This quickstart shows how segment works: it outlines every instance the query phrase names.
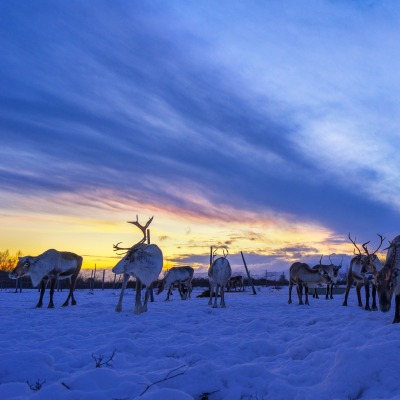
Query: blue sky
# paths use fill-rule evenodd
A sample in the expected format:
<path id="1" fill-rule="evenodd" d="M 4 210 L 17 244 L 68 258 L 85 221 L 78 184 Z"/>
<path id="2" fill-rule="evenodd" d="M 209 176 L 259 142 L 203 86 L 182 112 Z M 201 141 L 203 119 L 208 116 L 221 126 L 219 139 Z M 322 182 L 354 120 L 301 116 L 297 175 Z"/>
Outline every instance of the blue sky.
<path id="1" fill-rule="evenodd" d="M 154 214 L 154 239 L 163 243 L 170 263 L 195 262 L 200 266 L 211 244 L 229 244 L 233 256 L 243 249 L 253 261 L 254 268 L 286 268 L 296 258 L 317 261 L 322 253 L 349 254 L 353 251 L 346 236 L 350 231 L 360 241 L 371 240 L 371 246 L 378 242 L 376 232 L 392 238 L 399 233 L 399 145 L 400 63 L 398 39 L 400 35 L 400 6 L 397 2 L 325 1 L 246 2 L 110 1 L 1 1 L 0 45 L 2 50 L 0 72 L 0 214 L 3 220 L 2 247 L 31 253 L 62 246 L 84 253 L 93 262 L 113 257 L 111 244 L 133 231 L 124 223 L 138 213 L 143 220 Z"/>

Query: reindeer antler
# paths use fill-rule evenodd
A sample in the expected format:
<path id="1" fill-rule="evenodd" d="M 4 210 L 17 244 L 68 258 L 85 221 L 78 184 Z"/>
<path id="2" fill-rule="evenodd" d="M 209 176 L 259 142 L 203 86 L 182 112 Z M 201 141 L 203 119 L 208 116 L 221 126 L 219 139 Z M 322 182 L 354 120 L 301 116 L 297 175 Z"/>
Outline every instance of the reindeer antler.
<path id="1" fill-rule="evenodd" d="M 380 238 L 380 243 L 377 249 L 371 254 L 369 253 L 366 245 L 371 241 L 365 242 L 362 246 L 369 257 L 373 256 L 379 250 L 382 245 L 384 240 L 385 240 L 382 235 L 378 234 L 377 234 Z"/>
<path id="2" fill-rule="evenodd" d="M 353 244 L 358 251 L 361 256 L 362 254 L 360 250 L 356 244 L 356 242 L 355 244 L 356 239 L 355 237 L 354 242 L 351 238 L 350 233 L 349 231 L 348 237 L 349 239 Z M 356 250 L 353 250 L 354 254 L 356 254 L 355 251 Z M 367 243 L 369 243 L 368 241 Z"/>
<path id="3" fill-rule="evenodd" d="M 228 250 L 227 246 L 223 245 L 224 246 L 218 246 L 214 247 L 212 258 L 213 260 L 216 256 L 216 254 L 217 250 L 221 248 L 223 251 L 223 256 L 225 259 L 228 255 Z M 225 252 L 226 249 L 226 254 Z"/>
<path id="4" fill-rule="evenodd" d="M 320 265 L 322 265 L 322 263 L 323 255 L 321 255 L 319 262 Z"/>
<path id="5" fill-rule="evenodd" d="M 149 225 L 150 225 L 154 217 L 151 217 L 144 226 L 139 223 L 138 219 L 138 215 L 136 215 L 136 221 L 127 221 L 128 223 L 133 224 L 136 226 L 141 230 L 143 234 L 143 238 L 138 242 L 132 246 L 128 248 L 123 248 L 118 246 L 118 245 L 123 242 L 120 242 L 115 245 L 113 245 L 114 251 L 118 251 L 125 250 L 127 251 L 135 248 L 146 242 L 147 236 L 147 229 Z"/>

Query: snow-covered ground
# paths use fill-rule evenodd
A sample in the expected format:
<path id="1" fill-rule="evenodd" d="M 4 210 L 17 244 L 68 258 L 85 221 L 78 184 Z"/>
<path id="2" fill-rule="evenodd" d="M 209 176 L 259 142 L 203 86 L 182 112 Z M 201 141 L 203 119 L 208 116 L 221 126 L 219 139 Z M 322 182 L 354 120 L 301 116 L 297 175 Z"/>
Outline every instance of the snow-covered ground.
<path id="1" fill-rule="evenodd" d="M 39 293 L 35 290 L 25 290 L 22 294 L 9 291 L 0 291 L 1 344 L 2 352 L 0 359 L 0 399 L 114 400 L 149 399 L 165 400 L 208 399 L 313 399 L 400 399 L 400 324 L 392 325 L 393 313 L 369 312 L 357 307 L 354 288 L 349 296 L 349 307 L 342 307 L 343 295 L 338 295 L 332 300 L 310 300 L 311 306 L 288 305 L 286 287 L 281 290 L 262 288 L 255 297 L 250 290 L 243 293 L 230 293 L 226 295 L 227 309 L 209 308 L 207 298 L 194 298 L 183 302 L 175 292 L 170 302 L 164 302 L 165 292 L 157 297 L 155 303 L 150 303 L 148 312 L 138 316 L 133 314 L 134 293 L 130 289 L 124 299 L 124 310 L 121 314 L 114 311 L 119 291 L 97 290 L 92 294 L 85 290 L 76 291 L 77 307 L 60 308 L 68 292 L 55 293 L 55 309 L 34 309 Z M 95 363 L 104 363 L 97 369 Z"/>

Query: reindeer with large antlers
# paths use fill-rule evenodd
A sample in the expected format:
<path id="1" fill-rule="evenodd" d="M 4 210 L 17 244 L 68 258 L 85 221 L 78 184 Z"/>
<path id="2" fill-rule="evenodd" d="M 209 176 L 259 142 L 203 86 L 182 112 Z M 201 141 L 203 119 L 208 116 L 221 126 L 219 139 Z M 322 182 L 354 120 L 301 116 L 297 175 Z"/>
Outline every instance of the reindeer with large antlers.
<path id="1" fill-rule="evenodd" d="M 382 245 L 385 238 L 378 234 L 380 241 L 378 248 L 371 254 L 369 252 L 367 246 L 368 242 L 362 244 L 365 254 L 363 254 L 355 242 L 356 238 L 352 240 L 349 232 L 348 237 L 355 247 L 354 254 L 356 254 L 355 250 L 356 248 L 359 254 L 352 258 L 350 264 L 350 268 L 347 275 L 347 282 L 343 306 L 347 306 L 347 302 L 350 289 L 354 285 L 356 286 L 356 290 L 359 307 L 363 307 L 361 296 L 361 289 L 364 285 L 366 300 L 365 310 L 371 310 L 369 303 L 370 295 L 370 286 L 372 286 L 372 310 L 377 311 L 376 300 L 376 286 L 373 279 L 377 271 L 381 269 L 382 264 L 376 254 Z"/>
<path id="2" fill-rule="evenodd" d="M 213 308 L 217 308 L 217 303 L 218 291 L 220 291 L 221 299 L 220 306 L 224 308 L 225 307 L 224 292 L 226 285 L 230 278 L 232 273 L 230 263 L 226 258 L 228 254 L 228 251 L 226 247 L 223 248 L 223 252 L 224 256 L 215 259 L 218 246 L 214 251 L 212 257 L 212 262 L 210 267 L 208 271 L 208 275 L 210 284 L 210 292 L 209 305 L 213 304 Z M 214 303 L 212 302 L 213 294 L 215 295 Z"/>
<path id="3" fill-rule="evenodd" d="M 382 312 L 388 312 L 391 307 L 391 300 L 394 292 L 395 294 L 395 311 L 393 323 L 400 323 L 400 236 L 396 236 L 390 244 L 387 250 L 386 260 L 383 268 L 375 274 L 375 283 L 377 288 L 379 303 L 379 307 Z"/>
<path id="4" fill-rule="evenodd" d="M 119 246 L 120 242 L 113 246 L 115 251 L 126 251 L 124 257 L 113 267 L 112 271 L 116 274 L 124 274 L 124 278 L 118 303 L 116 307 L 117 312 L 122 312 L 122 301 L 129 277 L 132 276 L 136 278 L 136 295 L 134 313 L 139 314 L 147 311 L 147 303 L 149 298 L 152 283 L 156 281 L 162 269 L 163 263 L 163 256 L 162 252 L 158 246 L 153 244 L 146 244 L 148 236 L 147 228 L 151 223 L 153 219 L 152 216 L 144 226 L 140 224 L 137 216 L 136 221 L 127 221 L 140 229 L 143 234 L 143 238 L 136 244 L 128 248 L 123 248 Z M 146 285 L 146 291 L 143 306 L 141 300 L 141 294 L 142 284 Z"/>

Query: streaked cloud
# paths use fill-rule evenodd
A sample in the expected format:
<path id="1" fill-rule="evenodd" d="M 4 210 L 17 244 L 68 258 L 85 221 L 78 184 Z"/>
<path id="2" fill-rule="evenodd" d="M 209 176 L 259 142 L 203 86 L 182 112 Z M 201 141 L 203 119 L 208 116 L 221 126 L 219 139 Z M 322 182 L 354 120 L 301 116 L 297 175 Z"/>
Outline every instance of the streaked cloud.
<path id="1" fill-rule="evenodd" d="M 55 245 L 77 246 L 77 250 L 108 263 L 115 232 L 122 235 L 122 240 L 134 237 L 123 224 L 133 214 L 156 215 L 153 236 L 165 245 L 167 262 L 206 262 L 209 245 L 226 244 L 235 252 L 246 251 L 256 268 L 285 268 L 293 258 L 319 259 L 319 253 L 345 254 L 349 247 L 346 233 L 350 231 L 366 241 L 380 233 L 390 237 L 398 234 L 399 216 L 398 141 L 399 58 L 397 54 L 400 10 L 396 2 L 368 2 L 291 1 L 287 3 L 173 2 L 134 3 L 126 1 L 88 3 L 16 2 L 5 0 L 0 6 L 4 18 L 0 31 L 0 44 L 4 52 L 0 66 L 0 134 L 3 144 L 0 150 L 0 212 L 4 221 L 2 241 L 6 247 L 30 251 L 45 247 L 51 237 Z M 23 232 L 39 232 L 34 238 Z"/>

